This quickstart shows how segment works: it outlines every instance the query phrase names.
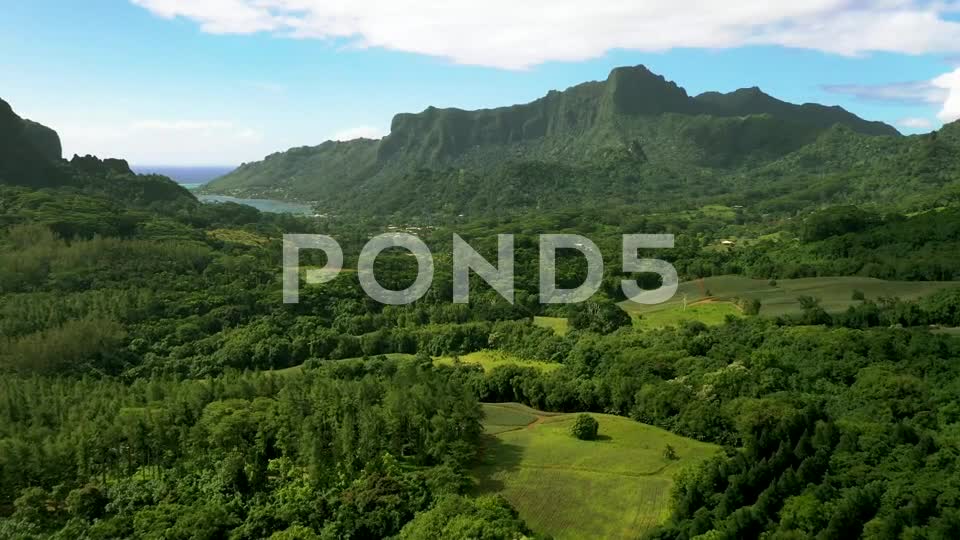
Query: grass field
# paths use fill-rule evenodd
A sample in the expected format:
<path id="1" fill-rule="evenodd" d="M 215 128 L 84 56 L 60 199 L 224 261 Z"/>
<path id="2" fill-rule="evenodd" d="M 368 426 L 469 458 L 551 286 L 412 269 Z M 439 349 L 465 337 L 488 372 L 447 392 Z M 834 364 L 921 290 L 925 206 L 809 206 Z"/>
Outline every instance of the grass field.
<path id="1" fill-rule="evenodd" d="M 534 318 L 534 325 L 554 330 L 557 335 L 564 336 L 569 332 L 569 328 L 568 319 L 561 317 L 542 317 L 538 316 Z"/>
<path id="2" fill-rule="evenodd" d="M 799 313 L 800 309 L 797 297 L 803 295 L 818 297 L 824 309 L 831 312 L 842 311 L 857 303 L 851 297 L 854 290 L 861 290 L 869 300 L 885 296 L 898 297 L 902 299 L 915 299 L 945 288 L 960 286 L 960 282 L 917 282 L 887 281 L 873 278 L 855 277 L 832 277 L 777 280 L 774 286 L 767 280 L 757 280 L 739 276 L 717 276 L 695 281 L 681 283 L 677 293 L 671 301 L 657 305 L 649 306 L 625 302 L 620 305 L 629 312 L 641 314 L 652 321 L 683 318 L 671 312 L 682 311 L 683 300 L 686 295 L 689 312 L 693 303 L 710 298 L 718 304 L 735 298 L 758 299 L 762 301 L 761 316 L 775 316 Z M 712 308 L 703 313 L 705 318 L 717 317 Z"/>
<path id="3" fill-rule="evenodd" d="M 516 357 L 500 351 L 492 350 L 484 350 L 457 357 L 460 362 L 481 365 L 485 371 L 490 371 L 496 367 L 506 365 L 514 364 L 523 367 L 532 367 L 546 371 L 552 371 L 559 368 L 562 364 L 556 363 L 528 360 Z M 451 365 L 454 360 L 452 357 L 440 357 L 434 359 L 435 364 L 442 365 Z"/>
<path id="4" fill-rule="evenodd" d="M 485 404 L 485 444 L 482 462 L 474 470 L 480 492 L 499 493 L 509 500 L 534 531 L 550 534 L 559 539 L 605 539 L 634 538 L 666 519 L 669 511 L 669 496 L 675 474 L 683 468 L 710 456 L 718 450 L 716 446 L 677 436 L 660 429 L 617 416 L 593 414 L 600 424 L 600 440 L 580 441 L 570 436 L 569 431 L 576 415 L 543 413 L 517 404 Z M 662 456 L 667 443 L 675 448 L 679 460 L 671 461 Z"/>
<path id="5" fill-rule="evenodd" d="M 238 229 L 231 229 L 221 228 L 208 231 L 207 234 L 210 238 L 225 242 L 251 246 L 261 246 L 266 244 L 269 240 L 264 236 Z"/>
<path id="6" fill-rule="evenodd" d="M 685 310 L 682 305 L 675 305 L 667 309 L 633 314 L 642 316 L 635 319 L 635 326 L 646 329 L 654 329 L 677 325 L 684 320 L 697 320 L 709 325 L 723 324 L 728 315 L 739 317 L 743 314 L 731 301 L 707 301 L 688 305 Z"/>

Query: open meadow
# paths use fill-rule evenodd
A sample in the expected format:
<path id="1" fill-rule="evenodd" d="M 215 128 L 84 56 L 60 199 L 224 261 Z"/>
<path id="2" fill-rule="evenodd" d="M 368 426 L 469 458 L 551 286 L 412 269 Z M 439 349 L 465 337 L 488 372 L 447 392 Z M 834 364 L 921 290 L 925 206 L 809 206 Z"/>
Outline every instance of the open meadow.
<path id="1" fill-rule="evenodd" d="M 549 534 L 558 539 L 617 539 L 635 538 L 668 517 L 670 492 L 674 476 L 683 468 L 713 455 L 719 447 L 672 434 L 664 430 L 621 417 L 601 414 L 591 415 L 599 421 L 599 440 L 584 441 L 574 438 L 569 432 L 577 414 L 544 413 L 518 404 L 485 404 L 485 437 L 482 462 L 474 470 L 480 493 L 500 493 L 518 510 L 522 518 L 537 532 Z M 667 445 L 672 446 L 678 455 L 676 460 L 667 459 L 663 454 Z"/>
<path id="2" fill-rule="evenodd" d="M 701 320 L 709 324 L 720 324 L 727 313 L 734 314 L 737 309 L 732 303 L 739 299 L 758 299 L 763 303 L 759 315 L 772 316 L 799 314 L 801 309 L 797 298 L 805 295 L 820 299 L 822 307 L 829 312 L 843 311 L 860 302 L 852 299 L 853 291 L 858 290 L 863 292 L 866 299 L 876 300 L 881 297 L 897 297 L 904 300 L 913 300 L 945 288 L 959 286 L 959 282 L 917 281 L 892 281 L 862 277 L 826 277 L 774 280 L 762 280 L 730 275 L 710 277 L 681 283 L 675 296 L 666 303 L 648 306 L 625 301 L 620 305 L 631 314 L 639 314 L 654 324 L 658 321 L 678 321 L 685 318 Z M 686 310 L 690 315 L 684 315 L 684 297 L 687 304 Z M 715 306 L 724 303 L 728 306 L 723 308 Z"/>
<path id="3" fill-rule="evenodd" d="M 476 364 L 481 366 L 488 372 L 497 367 L 508 365 L 517 365 L 521 367 L 533 367 L 548 372 L 558 369 L 562 364 L 550 362 L 523 359 L 500 351 L 492 350 L 484 350 L 462 355 L 455 358 L 450 356 L 435 358 L 434 363 L 438 365 L 451 365 L 456 361 L 466 364 Z"/>

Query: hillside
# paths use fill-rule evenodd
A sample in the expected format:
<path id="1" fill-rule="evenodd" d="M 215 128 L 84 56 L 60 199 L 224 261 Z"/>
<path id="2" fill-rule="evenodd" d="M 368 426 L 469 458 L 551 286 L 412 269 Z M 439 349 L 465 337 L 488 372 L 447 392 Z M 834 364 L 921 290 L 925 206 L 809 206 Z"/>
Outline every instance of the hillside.
<path id="1" fill-rule="evenodd" d="M 692 97 L 682 88 L 641 66 L 614 69 L 606 80 L 584 83 L 521 105 L 472 111 L 431 107 L 418 114 L 403 113 L 393 117 L 390 134 L 378 141 L 363 139 L 295 148 L 243 166 L 206 186 L 209 193 L 316 201 L 326 211 L 374 214 L 393 213 L 479 213 L 491 210 L 555 207 L 578 203 L 602 203 L 613 198 L 631 204 L 652 199 L 653 192 L 661 199 L 741 195 L 761 182 L 744 183 L 742 179 L 760 171 L 768 183 L 783 181 L 782 167 L 797 161 L 807 162 L 808 148 L 822 146 L 822 138 L 840 133 L 846 148 L 861 140 L 878 141 L 877 145 L 902 147 L 912 144 L 889 125 L 864 120 L 840 108 L 813 104 L 796 105 L 779 100 L 754 87 L 725 94 L 712 92 Z M 844 159 L 812 173 L 838 172 L 850 162 Z M 790 170 L 791 187 L 801 183 Z"/>

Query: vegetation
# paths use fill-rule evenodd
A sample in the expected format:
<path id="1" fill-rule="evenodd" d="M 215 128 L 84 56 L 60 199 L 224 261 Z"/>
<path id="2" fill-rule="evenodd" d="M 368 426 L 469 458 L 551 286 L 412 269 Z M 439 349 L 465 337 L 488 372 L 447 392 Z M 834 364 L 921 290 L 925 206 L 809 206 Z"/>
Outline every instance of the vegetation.
<path id="1" fill-rule="evenodd" d="M 458 491 L 463 480 L 458 471 L 471 462 L 481 428 L 479 405 L 454 381 L 431 368 L 430 362 L 396 364 L 385 361 L 372 365 L 353 363 L 320 372 L 279 378 L 268 375 L 232 375 L 192 382 L 158 378 L 144 379 L 130 385 L 108 380 L 27 379 L 11 377 L 0 380 L 7 400 L 0 411 L 4 428 L 0 470 L 2 504 L 14 507 L 13 515 L 0 522 L 0 529 L 23 538 L 41 538 L 57 529 L 61 537 L 265 538 L 291 527 L 303 527 L 329 537 L 381 537 L 397 534 L 416 513 L 429 508 L 435 499 Z"/>
<path id="2" fill-rule="evenodd" d="M 599 440 L 586 442 L 571 437 L 570 430 L 578 415 L 545 413 L 515 404 L 484 404 L 486 432 L 492 435 L 484 439 L 483 459 L 473 470 L 481 494 L 499 494 L 512 504 L 532 529 L 559 539 L 635 538 L 666 520 L 669 514 L 670 493 L 675 477 L 685 468 L 694 466 L 720 451 L 716 446 L 677 436 L 660 429 L 617 416 L 593 414 L 604 425 Z M 679 459 L 675 461 L 664 458 L 661 451 L 666 443 L 676 448 Z M 508 414 L 515 416 L 513 429 L 490 425 L 490 421 L 505 422 Z"/>
<path id="3" fill-rule="evenodd" d="M 742 276 L 729 275 L 710 277 L 694 281 L 681 283 L 677 294 L 671 301 L 655 306 L 644 306 L 627 302 L 620 304 L 627 312 L 641 316 L 640 324 L 653 328 L 676 324 L 683 320 L 699 320 L 708 324 L 719 324 L 725 321 L 726 315 L 738 315 L 742 312 L 735 306 L 733 302 L 757 300 L 761 302 L 759 314 L 770 317 L 798 315 L 803 311 L 799 301 L 800 296 L 810 296 L 818 299 L 821 307 L 830 313 L 836 313 L 861 304 L 862 300 L 852 298 L 852 290 L 861 291 L 865 297 L 876 301 L 884 297 L 914 300 L 960 286 L 960 282 L 890 281 L 871 278 L 837 276 L 816 278 L 782 279 L 774 287 L 764 280 L 746 278 Z M 683 309 L 684 295 L 687 299 L 687 309 Z M 706 289 L 713 294 L 709 297 L 705 295 Z"/>
<path id="4" fill-rule="evenodd" d="M 523 105 L 476 111 L 429 108 L 418 114 L 396 114 L 389 135 L 378 141 L 327 142 L 319 146 L 295 148 L 246 165 L 207 186 L 209 192 L 314 201 L 327 213 L 347 215 L 448 218 L 566 207 L 575 199 L 581 207 L 607 208 L 622 204 L 647 211 L 685 211 L 696 205 L 733 205 L 786 216 L 831 201 L 876 205 L 914 211 L 953 202 L 958 194 L 958 128 L 954 124 L 933 135 L 902 137 L 889 125 L 865 121 L 842 109 L 810 104 L 798 106 L 775 99 L 756 88 L 690 97 L 683 89 L 639 66 L 614 69 L 606 81 L 585 83 Z"/>
<path id="5" fill-rule="evenodd" d="M 545 371 L 551 371 L 562 367 L 559 363 L 525 359 L 499 351 L 493 350 L 483 350 L 464 355 L 452 357 L 442 357 L 435 359 L 435 364 L 442 365 L 473 364 L 481 366 L 484 370 L 488 372 L 498 367 L 505 366 L 509 366 L 528 367 Z"/>
<path id="6" fill-rule="evenodd" d="M 927 136 L 907 137 L 834 108 L 786 105 L 754 89 L 695 97 L 639 67 L 522 106 L 474 112 L 435 109 L 396 118 L 389 138 L 296 149 L 238 169 L 210 189 L 319 201 L 338 210 L 316 218 L 269 214 L 238 204 L 205 205 L 166 177 L 134 174 L 123 160 L 76 156 L 64 161 L 55 131 L 20 118 L 0 101 L 0 538 L 232 538 L 517 538 L 548 534 L 558 538 L 960 538 L 960 340 L 960 274 L 958 123 Z M 368 300 L 354 271 L 358 252 L 371 235 L 400 230 L 418 233 L 434 252 L 436 275 L 431 291 L 412 305 L 386 306 Z M 590 301 L 569 307 L 538 303 L 538 233 L 573 232 L 595 239 L 605 257 L 601 288 Z M 329 283 L 302 286 L 299 304 L 281 303 L 282 233 L 332 234 L 345 249 L 344 271 Z M 499 233 L 516 235 L 514 302 L 473 278 L 469 304 L 452 304 L 451 244 L 454 231 L 491 259 Z M 621 234 L 673 233 L 675 248 L 637 253 L 670 261 L 683 281 L 674 300 L 657 306 L 634 305 L 621 294 L 621 280 L 659 287 L 655 274 L 620 272 Z M 402 289 L 411 283 L 416 264 L 402 253 L 386 252 L 377 261 L 377 277 L 386 288 Z M 562 253 L 557 262 L 558 287 L 578 287 L 587 271 L 581 258 Z M 303 251 L 302 270 L 325 263 L 317 252 Z"/>
<path id="7" fill-rule="evenodd" d="M 534 319 L 534 324 L 546 328 L 552 329 L 557 335 L 562 336 L 566 335 L 569 331 L 569 321 L 563 317 L 554 317 L 536 316 Z"/>
<path id="8" fill-rule="evenodd" d="M 586 441 L 595 440 L 598 435 L 599 425 L 598 421 L 588 414 L 579 414 L 571 428 L 571 434 L 578 439 Z"/>

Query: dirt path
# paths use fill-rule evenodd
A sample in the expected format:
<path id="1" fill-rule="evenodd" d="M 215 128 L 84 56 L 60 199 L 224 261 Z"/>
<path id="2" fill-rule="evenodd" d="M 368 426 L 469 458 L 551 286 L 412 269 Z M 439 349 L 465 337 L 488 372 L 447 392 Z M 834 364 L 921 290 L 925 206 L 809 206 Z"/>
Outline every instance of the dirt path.
<path id="1" fill-rule="evenodd" d="M 532 422 L 526 425 L 526 429 L 532 429 L 538 425 L 544 422 L 547 417 L 539 415 L 537 415 L 535 420 Z"/>

